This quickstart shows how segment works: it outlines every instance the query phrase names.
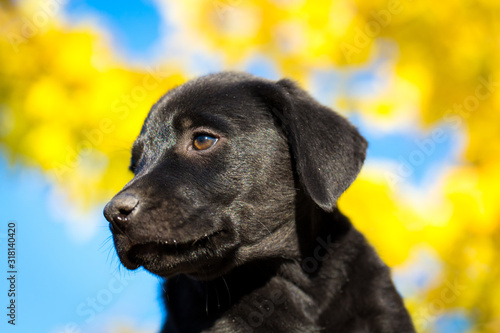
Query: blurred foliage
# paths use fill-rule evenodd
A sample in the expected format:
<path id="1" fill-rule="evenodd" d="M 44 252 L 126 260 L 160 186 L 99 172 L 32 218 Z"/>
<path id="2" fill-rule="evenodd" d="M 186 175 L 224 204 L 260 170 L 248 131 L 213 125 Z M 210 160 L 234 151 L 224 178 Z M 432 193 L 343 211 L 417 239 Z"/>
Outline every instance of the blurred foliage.
<path id="1" fill-rule="evenodd" d="M 7 145 L 12 158 L 22 159 L 25 163 L 41 165 L 57 183 L 63 184 L 69 194 L 82 204 L 101 202 L 110 197 L 131 176 L 126 168 L 130 160 L 129 152 L 131 144 L 139 132 L 148 110 L 166 90 L 185 81 L 183 74 L 174 68 L 175 64 L 153 66 L 147 72 L 121 66 L 108 49 L 109 41 L 91 29 L 70 30 L 60 25 L 50 13 L 31 3 L 20 3 L 26 6 L 6 8 L 0 14 L 0 24 L 3 28 L 0 43 L 0 75 L 5 80 L 0 80 L 0 103 L 2 123 L 0 130 L 1 142 Z M 53 20 L 43 25 L 45 17 Z"/>
<path id="2" fill-rule="evenodd" d="M 500 180 L 500 2 L 493 0 L 432 1 L 393 0 L 385 1 L 337 0 L 306 1 L 298 0 L 189 0 L 180 2 L 167 1 L 178 17 L 175 23 L 185 36 L 194 36 L 213 54 L 222 55 L 227 68 L 238 68 L 255 55 L 263 55 L 274 62 L 281 74 L 294 78 L 310 89 L 312 72 L 335 69 L 347 73 L 363 67 L 381 57 L 388 57 L 394 65 L 382 73 L 388 83 L 380 87 L 377 94 L 362 97 L 345 94 L 339 100 L 348 110 L 359 110 L 368 121 L 397 121 L 403 113 L 415 114 L 419 126 L 436 134 L 441 125 L 461 131 L 467 140 L 460 162 L 448 170 L 427 193 L 416 195 L 404 191 L 405 174 L 374 167 L 368 167 L 338 203 L 375 246 L 385 261 L 403 275 L 425 269 L 426 262 L 414 264 L 415 255 L 422 248 L 439 262 L 429 281 L 404 294 L 419 331 L 432 333 L 435 320 L 445 313 L 463 312 L 473 325 L 472 332 L 500 332 L 500 274 L 499 270 Z M 0 139 L 11 159 L 30 165 L 40 165 L 77 203 L 100 203 L 122 186 L 131 176 L 126 170 L 129 148 L 149 108 L 163 92 L 187 79 L 180 66 L 171 62 L 148 70 L 131 68 L 117 60 L 109 48 L 105 34 L 93 28 L 69 28 L 36 1 L 2 2 L 0 14 Z M 43 11 L 47 18 L 44 25 L 41 18 Z"/>

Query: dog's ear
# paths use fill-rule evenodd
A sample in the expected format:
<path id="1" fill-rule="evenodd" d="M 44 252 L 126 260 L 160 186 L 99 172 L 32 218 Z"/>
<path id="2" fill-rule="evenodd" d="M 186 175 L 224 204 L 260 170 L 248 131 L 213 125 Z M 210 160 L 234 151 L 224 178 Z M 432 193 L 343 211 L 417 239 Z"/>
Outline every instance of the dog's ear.
<path id="1" fill-rule="evenodd" d="M 367 142 L 359 133 L 357 129 L 343 117 L 318 102 L 292 81 L 284 79 L 274 83 L 266 85 L 264 94 L 272 105 L 272 111 L 288 137 L 300 182 L 314 202 L 325 211 L 333 211 L 340 196 L 351 184 L 355 179 L 360 171 L 366 155 Z"/>

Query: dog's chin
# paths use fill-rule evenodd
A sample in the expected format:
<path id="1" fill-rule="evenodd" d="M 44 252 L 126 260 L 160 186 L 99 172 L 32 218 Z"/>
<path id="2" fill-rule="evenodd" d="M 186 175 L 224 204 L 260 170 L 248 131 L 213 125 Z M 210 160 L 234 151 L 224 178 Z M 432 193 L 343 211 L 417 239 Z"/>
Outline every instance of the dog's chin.
<path id="1" fill-rule="evenodd" d="M 115 238 L 115 245 L 118 250 L 117 252 L 121 262 L 128 270 L 134 270 L 141 266 L 150 272 L 161 277 L 171 277 L 180 274 L 185 274 L 197 279 L 209 280 L 224 274 L 231 269 L 233 260 L 231 258 L 237 246 L 232 242 L 228 243 L 226 238 L 223 232 L 217 232 L 209 236 L 202 237 L 198 239 L 186 241 L 155 241 L 138 243 L 122 242 Z M 221 238 L 221 242 L 217 242 L 217 238 Z"/>
<path id="2" fill-rule="evenodd" d="M 199 280 L 211 280 L 223 275 L 229 271 L 233 266 L 231 262 L 222 258 L 213 258 L 206 260 L 201 261 L 181 260 L 177 262 L 153 262 L 149 261 L 142 264 L 143 267 L 150 272 L 158 276 L 165 278 L 169 278 L 180 274 L 184 274 Z"/>

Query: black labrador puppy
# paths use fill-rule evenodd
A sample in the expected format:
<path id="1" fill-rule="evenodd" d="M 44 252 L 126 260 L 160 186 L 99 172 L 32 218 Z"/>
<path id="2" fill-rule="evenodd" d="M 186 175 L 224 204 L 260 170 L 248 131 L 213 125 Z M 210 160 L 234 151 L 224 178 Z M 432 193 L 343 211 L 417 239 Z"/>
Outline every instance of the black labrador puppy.
<path id="1" fill-rule="evenodd" d="M 367 143 L 354 127 L 345 119 L 319 103 L 290 80 L 271 81 L 240 73 L 220 73 L 199 78 L 169 91 L 153 106 L 133 147 L 130 168 L 136 176 L 105 206 L 104 214 L 109 222 L 118 256 L 127 269 L 142 267 L 165 279 L 164 296 L 167 309 L 167 319 L 161 332 L 343 332 L 415 332 L 411 320 L 391 280 L 390 271 L 363 237 L 337 208 L 337 200 L 357 176 L 363 164 Z"/>

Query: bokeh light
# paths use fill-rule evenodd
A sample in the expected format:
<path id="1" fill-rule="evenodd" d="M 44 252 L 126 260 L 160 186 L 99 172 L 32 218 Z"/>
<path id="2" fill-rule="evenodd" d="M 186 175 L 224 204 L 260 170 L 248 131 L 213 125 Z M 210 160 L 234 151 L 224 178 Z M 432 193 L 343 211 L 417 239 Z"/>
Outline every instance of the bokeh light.
<path id="1" fill-rule="evenodd" d="M 500 2 L 495 0 L 459 1 L 401 0 L 292 0 L 206 0 L 125 2 L 106 6 L 91 1 L 33 0 L 0 2 L 0 153 L 10 168 L 38 170 L 58 202 L 51 209 L 61 216 L 78 215 L 102 209 L 102 205 L 132 177 L 127 169 L 130 147 L 151 105 L 170 88 L 196 76 L 222 70 L 246 71 L 273 79 L 288 77 L 297 81 L 322 102 L 352 120 L 370 143 L 367 161 L 359 177 L 338 204 L 367 237 L 390 267 L 419 332 L 500 332 L 500 272 L 496 264 L 500 259 L 500 38 Z M 77 228 L 95 228 L 96 222 L 69 220 Z M 1 187 L 7 197 L 10 189 Z"/>

